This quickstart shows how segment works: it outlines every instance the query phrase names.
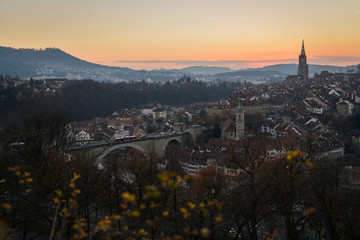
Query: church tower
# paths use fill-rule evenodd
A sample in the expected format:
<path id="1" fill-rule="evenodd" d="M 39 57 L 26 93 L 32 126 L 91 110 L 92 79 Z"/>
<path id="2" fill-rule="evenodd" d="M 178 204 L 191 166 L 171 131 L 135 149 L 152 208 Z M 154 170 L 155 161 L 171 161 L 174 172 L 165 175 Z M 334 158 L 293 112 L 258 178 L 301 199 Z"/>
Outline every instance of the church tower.
<path id="1" fill-rule="evenodd" d="M 304 45 L 304 40 L 302 41 L 302 45 L 301 54 L 299 56 L 298 75 L 304 80 L 308 80 L 308 67 L 306 57 Z"/>
<path id="2" fill-rule="evenodd" d="M 235 114 L 236 116 L 236 134 L 235 139 L 239 139 L 243 137 L 244 137 L 244 112 L 243 108 L 241 104 L 240 89 L 239 91 L 238 102 L 238 106 L 237 106 Z"/>

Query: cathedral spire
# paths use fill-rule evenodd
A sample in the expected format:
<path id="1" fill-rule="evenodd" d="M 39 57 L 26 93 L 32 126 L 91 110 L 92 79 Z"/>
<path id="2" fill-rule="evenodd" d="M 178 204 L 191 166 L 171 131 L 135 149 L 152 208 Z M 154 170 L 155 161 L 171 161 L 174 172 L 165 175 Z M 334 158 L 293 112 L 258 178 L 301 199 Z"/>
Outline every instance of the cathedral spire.
<path id="1" fill-rule="evenodd" d="M 304 44 L 304 40 L 302 40 L 302 45 L 301 54 L 299 56 L 298 74 L 298 76 L 302 78 L 304 80 L 308 80 L 308 67 L 306 57 Z"/>
<path id="2" fill-rule="evenodd" d="M 304 41 L 305 40 L 302 40 L 302 44 L 301 55 L 305 55 Z"/>

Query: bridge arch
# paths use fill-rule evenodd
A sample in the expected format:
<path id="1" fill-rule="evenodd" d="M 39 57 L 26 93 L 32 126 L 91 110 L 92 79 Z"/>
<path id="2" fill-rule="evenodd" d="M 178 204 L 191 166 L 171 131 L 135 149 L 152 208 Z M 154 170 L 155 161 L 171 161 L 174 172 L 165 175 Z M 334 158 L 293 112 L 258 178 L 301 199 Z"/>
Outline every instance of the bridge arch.
<path id="1" fill-rule="evenodd" d="M 176 145 L 180 148 L 182 147 L 182 145 L 181 141 L 177 138 L 173 137 L 175 138 L 170 138 L 165 141 L 164 145 L 162 151 L 163 149 L 163 153 L 166 153 L 166 148 L 172 143 Z"/>
<path id="2" fill-rule="evenodd" d="M 118 144 L 114 145 L 107 149 L 97 158 L 98 160 L 98 164 L 100 168 L 104 168 L 103 167 L 102 163 L 104 158 L 105 157 L 111 152 L 117 149 L 129 147 L 134 148 L 143 152 L 145 152 L 145 150 L 141 147 L 133 143 L 121 143 L 123 144 Z"/>
<path id="3" fill-rule="evenodd" d="M 98 146 L 94 146 L 90 145 L 86 147 L 93 148 L 93 151 L 98 153 L 97 162 L 99 167 L 102 167 L 102 163 L 105 156 L 106 156 L 111 152 L 117 149 L 128 147 L 134 148 L 143 152 L 146 154 L 150 152 L 155 153 L 159 157 L 164 157 L 166 152 L 167 146 L 171 151 L 171 147 L 177 149 L 181 149 L 183 146 L 183 138 L 184 132 L 183 134 L 179 134 L 171 136 L 151 136 L 144 138 L 136 139 L 135 141 L 115 144 L 114 143 L 100 144 Z"/>

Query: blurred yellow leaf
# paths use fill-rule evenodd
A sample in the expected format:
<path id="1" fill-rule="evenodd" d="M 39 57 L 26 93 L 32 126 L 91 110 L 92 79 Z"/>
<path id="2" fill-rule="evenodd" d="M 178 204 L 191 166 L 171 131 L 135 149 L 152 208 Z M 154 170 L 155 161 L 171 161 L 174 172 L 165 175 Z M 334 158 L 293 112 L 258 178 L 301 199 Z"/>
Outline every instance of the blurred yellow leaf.
<path id="1" fill-rule="evenodd" d="M 146 229 L 140 229 L 138 232 L 138 233 L 140 236 L 144 236 L 148 234 L 145 230 Z"/>
<path id="2" fill-rule="evenodd" d="M 193 202 L 188 202 L 188 205 L 192 211 L 196 206 L 196 204 L 191 203 Z"/>
<path id="3" fill-rule="evenodd" d="M 131 211 L 128 213 L 128 216 L 135 217 L 137 218 L 141 216 L 139 215 L 141 215 L 139 211 L 135 210 Z"/>
<path id="4" fill-rule="evenodd" d="M 124 192 L 122 195 L 122 198 L 130 202 L 135 202 L 136 198 L 135 194 L 132 194 L 128 192 Z"/>
<path id="5" fill-rule="evenodd" d="M 286 157 L 286 160 L 291 163 L 292 161 L 292 157 L 289 153 Z"/>
<path id="6" fill-rule="evenodd" d="M 74 175 L 71 181 L 75 181 L 80 178 L 80 175 L 79 175 L 75 172 L 74 171 Z"/>
<path id="7" fill-rule="evenodd" d="M 8 203 L 0 203 L 0 207 L 7 210 L 9 210 L 13 207 Z"/>
<path id="8" fill-rule="evenodd" d="M 27 177 L 26 182 L 29 182 L 27 183 L 33 182 L 33 178 L 28 178 Z"/>
<path id="9" fill-rule="evenodd" d="M 56 195 L 60 197 L 62 196 L 62 191 L 60 190 L 55 190 Z"/>
<path id="10" fill-rule="evenodd" d="M 214 206 L 216 204 L 217 200 L 215 199 L 213 200 L 209 200 L 208 202 L 208 206 Z"/>
<path id="11" fill-rule="evenodd" d="M 305 165 L 311 168 L 315 167 L 314 166 L 314 163 L 309 160 L 311 159 L 306 159 L 304 163 Z"/>
<path id="12" fill-rule="evenodd" d="M 187 210 L 189 209 L 184 208 L 180 208 L 181 213 L 182 212 L 184 219 L 187 219 L 190 215 L 191 217 L 191 213 Z"/>
<path id="13" fill-rule="evenodd" d="M 215 218 L 215 222 L 218 223 L 223 221 L 223 220 L 222 216 L 218 216 L 216 217 Z"/>

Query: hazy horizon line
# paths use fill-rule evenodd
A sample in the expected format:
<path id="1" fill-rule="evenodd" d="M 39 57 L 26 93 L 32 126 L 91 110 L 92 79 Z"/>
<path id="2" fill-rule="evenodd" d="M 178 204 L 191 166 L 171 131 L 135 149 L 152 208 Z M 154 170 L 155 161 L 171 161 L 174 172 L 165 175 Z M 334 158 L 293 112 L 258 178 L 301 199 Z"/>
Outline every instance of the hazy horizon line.
<path id="1" fill-rule="evenodd" d="M 131 68 L 152 70 L 157 69 L 179 69 L 193 66 L 214 67 L 220 67 L 229 68 L 233 70 L 239 70 L 251 68 L 260 68 L 280 64 L 298 64 L 298 59 L 277 59 L 255 60 L 156 60 L 122 60 L 112 61 L 113 64 Z M 307 63 L 311 65 L 326 65 L 342 67 L 348 67 L 354 65 L 360 64 L 360 57 L 330 56 L 316 56 L 313 58 L 308 59 Z"/>
<path id="2" fill-rule="evenodd" d="M 289 61 L 296 61 L 297 59 L 273 59 L 269 60 L 118 60 L 114 62 L 121 62 L 140 63 L 185 63 L 187 64 L 191 62 L 192 63 L 203 63 L 201 62 L 208 63 L 238 63 L 257 62 L 270 62 Z"/>
<path id="3" fill-rule="evenodd" d="M 158 60 L 154 59 L 148 60 L 117 60 L 112 62 L 123 63 L 171 63 L 189 65 L 189 63 L 194 64 L 206 64 L 210 63 L 221 64 L 225 64 L 248 63 L 266 63 L 283 62 L 286 64 L 298 63 L 298 59 L 292 58 L 287 59 L 282 59 L 248 60 L 192 60 Z M 307 64 L 312 64 L 321 65 L 323 64 L 336 63 L 343 66 L 350 62 L 360 62 L 360 57 L 348 56 L 331 56 L 319 55 L 312 58 L 308 58 Z"/>
<path id="4" fill-rule="evenodd" d="M 193 66 L 214 67 L 221 67 L 228 68 L 232 70 L 239 70 L 253 68 L 260 68 L 280 64 L 298 64 L 298 58 L 263 59 L 253 60 L 234 59 L 216 60 L 160 60 L 156 59 L 144 60 L 133 59 L 127 60 L 123 59 L 119 60 L 97 61 L 93 59 L 79 58 L 86 61 L 109 66 L 126 67 L 134 69 L 144 69 L 148 70 L 163 69 L 180 69 Z M 354 56 L 321 55 L 316 55 L 309 57 L 307 63 L 313 65 L 327 65 L 343 67 L 348 67 L 354 65 L 358 65 L 360 62 L 360 57 Z M 51 49 L 58 49 L 64 52 L 61 48 L 55 47 L 45 47 L 40 50 Z M 5 46 L 1 46 L 6 48 L 21 49 L 37 49 L 35 48 L 20 48 Z M 64 51 L 77 59 L 71 52 Z"/>

